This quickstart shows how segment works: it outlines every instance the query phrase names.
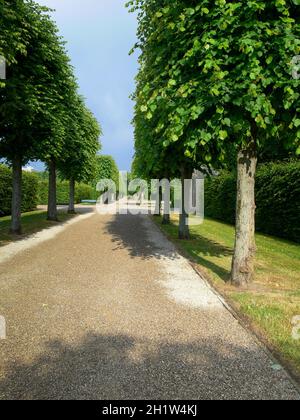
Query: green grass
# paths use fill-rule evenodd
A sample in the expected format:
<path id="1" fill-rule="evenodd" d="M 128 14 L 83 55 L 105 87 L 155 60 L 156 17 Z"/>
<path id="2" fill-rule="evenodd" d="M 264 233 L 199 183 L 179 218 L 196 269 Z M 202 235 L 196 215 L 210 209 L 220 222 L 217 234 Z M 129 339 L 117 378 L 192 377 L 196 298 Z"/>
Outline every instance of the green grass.
<path id="1" fill-rule="evenodd" d="M 46 220 L 47 215 L 45 211 L 35 211 L 31 212 L 22 214 L 22 235 L 18 236 L 12 235 L 9 233 L 10 223 L 11 217 L 0 217 L 0 247 L 17 240 L 24 239 L 32 234 L 36 233 L 44 229 L 46 229 L 68 220 L 73 216 L 63 212 L 59 212 L 59 222 L 51 222 Z"/>
<path id="2" fill-rule="evenodd" d="M 242 290 L 234 288 L 229 284 L 231 263 L 234 243 L 234 227 L 208 218 L 201 226 L 191 226 L 192 239 L 188 241 L 178 241 L 177 234 L 178 218 L 173 217 L 171 226 L 160 226 L 170 238 L 197 264 L 199 269 L 214 285 L 221 293 L 225 295 L 238 312 L 249 319 L 254 329 L 267 340 L 269 344 L 294 371 L 300 378 L 300 341 L 293 340 L 291 320 L 295 316 L 300 315 L 300 245 L 273 237 L 260 234 L 256 235 L 257 248 L 256 263 L 256 276 L 254 284 L 247 290 Z"/>

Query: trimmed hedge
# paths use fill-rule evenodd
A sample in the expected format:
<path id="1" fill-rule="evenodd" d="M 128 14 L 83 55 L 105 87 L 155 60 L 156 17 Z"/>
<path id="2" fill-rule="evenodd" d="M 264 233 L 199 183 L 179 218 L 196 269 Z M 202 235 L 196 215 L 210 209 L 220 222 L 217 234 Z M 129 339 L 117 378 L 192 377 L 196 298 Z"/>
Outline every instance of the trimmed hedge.
<path id="1" fill-rule="evenodd" d="M 294 162 L 290 163 L 273 163 L 259 166 L 256 179 L 256 227 L 257 231 L 291 240 L 300 243 L 300 162 Z M 205 185 L 205 204 L 206 216 L 220 220 L 231 224 L 235 224 L 236 202 L 236 175 L 226 172 L 222 172 L 219 176 L 207 179 Z"/>
<path id="2" fill-rule="evenodd" d="M 77 204 L 84 200 L 91 200 L 95 199 L 96 193 L 95 189 L 88 185 L 81 183 L 76 184 L 75 193 L 75 203 Z M 57 205 L 67 205 L 69 202 L 69 182 L 65 181 L 57 181 Z M 48 198 L 48 181 L 39 181 L 39 204 L 47 204 Z"/>
<path id="3" fill-rule="evenodd" d="M 38 202 L 38 177 L 33 173 L 23 172 L 22 199 L 22 212 L 27 212 L 35 210 L 37 206 Z M 11 213 L 12 185 L 12 171 L 7 167 L 3 165 L 0 165 L 0 217 L 12 214 Z"/>

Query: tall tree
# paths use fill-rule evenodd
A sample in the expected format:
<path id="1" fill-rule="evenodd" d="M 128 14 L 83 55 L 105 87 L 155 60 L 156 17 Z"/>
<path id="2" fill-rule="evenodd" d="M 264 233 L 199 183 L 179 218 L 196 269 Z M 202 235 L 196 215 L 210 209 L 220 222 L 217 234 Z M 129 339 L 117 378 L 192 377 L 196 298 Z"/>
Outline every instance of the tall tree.
<path id="1" fill-rule="evenodd" d="M 103 179 L 107 179 L 111 180 L 116 184 L 116 188 L 118 189 L 119 177 L 119 170 L 117 165 L 115 161 L 112 156 L 106 155 L 98 155 L 96 158 L 96 169 L 94 183 L 96 184 Z"/>
<path id="2" fill-rule="evenodd" d="M 299 54 L 300 43 L 299 6 L 296 0 L 241 1 L 231 2 L 224 0 L 215 1 L 209 0 L 198 1 L 176 0 L 170 2 L 164 1 L 147 0 L 130 2 L 133 8 L 139 8 L 139 46 L 141 50 L 141 73 L 146 74 L 140 94 L 144 99 L 142 106 L 146 118 L 151 119 L 158 113 L 161 117 L 155 128 L 162 138 L 165 147 L 175 144 L 180 157 L 184 156 L 193 160 L 195 166 L 202 162 L 220 167 L 226 161 L 229 151 L 235 149 L 238 159 L 238 187 L 236 244 L 232 267 L 232 282 L 237 285 L 248 284 L 253 278 L 253 260 L 255 249 L 254 230 L 255 218 L 254 188 L 258 151 L 266 146 L 282 139 L 299 154 L 300 125 L 299 116 L 299 79 L 293 79 L 291 64 L 293 57 Z M 178 166 L 178 155 L 174 155 L 174 164 Z"/>
<path id="3" fill-rule="evenodd" d="M 193 14 L 187 2 L 181 1 L 175 1 L 171 3 L 165 0 L 158 1 L 149 0 L 129 2 L 134 10 L 139 9 L 138 47 L 141 51 L 140 60 L 140 69 L 137 79 L 137 88 L 135 97 L 137 102 L 135 122 L 136 146 L 139 155 L 144 154 L 145 162 L 150 155 L 150 162 L 163 167 L 167 164 L 170 175 L 176 174 L 182 181 L 182 196 L 185 196 L 184 185 L 184 180 L 191 178 L 194 169 L 201 169 L 204 164 L 208 166 L 218 159 L 222 158 L 220 149 L 210 142 L 211 136 L 209 132 L 203 128 L 202 120 L 205 109 L 203 103 L 208 95 L 207 88 L 200 85 L 197 79 L 199 70 L 191 58 L 191 52 L 199 23 L 193 20 Z M 179 230 L 179 239 L 189 239 L 188 215 L 183 204 L 180 217 Z M 149 154 L 149 148 L 155 144 L 156 153 L 161 159 L 153 158 L 156 154 Z M 166 156 L 170 156 L 171 164 L 164 160 Z M 208 108 L 207 113 L 212 112 Z M 145 136 L 145 126 L 147 131 Z"/>
<path id="4" fill-rule="evenodd" d="M 55 155 L 60 152 L 64 129 L 63 106 L 65 104 L 72 74 L 64 49 L 56 27 L 48 15 L 48 9 L 41 6 L 31 1 L 18 1 L 1 3 L 1 6 L 5 6 L 4 12 L 0 17 L 0 28 L 9 28 L 11 35 L 16 34 L 16 40 L 13 44 L 14 49 L 1 38 L 0 43 L 4 57 L 8 57 L 7 66 L 7 79 L 0 90 L 0 156 L 4 157 L 13 166 L 13 191 L 11 232 L 20 233 L 22 165 L 29 161 L 51 155 L 50 148 Z M 6 35 L 7 31 L 0 30 L 1 37 Z"/>
<path id="5" fill-rule="evenodd" d="M 66 147 L 58 163 L 59 172 L 70 184 L 70 188 L 69 213 L 75 213 L 75 188 L 76 182 L 90 182 L 94 180 L 97 167 L 97 157 L 96 155 L 100 148 L 100 144 L 99 137 L 101 133 L 101 129 L 98 122 L 92 114 L 86 107 L 82 98 L 76 95 L 69 105 L 69 122 L 65 139 Z"/>
<path id="6" fill-rule="evenodd" d="M 39 57 L 35 52 L 30 56 L 31 43 L 40 38 L 42 31 L 42 23 L 40 18 L 41 8 L 31 2 L 15 1 L 1 2 L 0 27 L 1 40 L 0 38 L 1 52 L 7 61 L 7 78 L 0 91 L 0 156 L 6 158 L 13 168 L 12 220 L 11 229 L 12 233 L 21 233 L 20 219 L 21 213 L 21 197 L 22 165 L 33 157 L 32 145 L 34 141 L 32 129 L 36 114 L 40 104 L 38 80 L 44 69 L 39 67 Z"/>
<path id="7" fill-rule="evenodd" d="M 290 148 L 300 152 L 299 145 L 300 135 L 299 128 L 299 81 L 292 78 L 291 62 L 294 56 L 300 53 L 299 7 L 295 1 L 269 1 L 221 2 L 201 2 L 199 6 L 203 14 L 201 21 L 202 35 L 195 41 L 197 46 L 196 59 L 199 64 L 201 86 L 209 86 L 208 90 L 216 106 L 214 115 L 210 118 L 205 117 L 205 123 L 212 133 L 212 141 L 220 144 L 219 138 L 225 141 L 222 148 L 226 157 L 226 144 L 233 143 L 237 153 L 237 165 L 238 181 L 237 185 L 236 242 L 232 268 L 232 283 L 239 286 L 246 285 L 253 280 L 254 272 L 255 238 L 255 175 L 259 153 L 269 147 L 276 147 L 283 142 Z M 207 98 L 204 103 L 207 110 Z"/>

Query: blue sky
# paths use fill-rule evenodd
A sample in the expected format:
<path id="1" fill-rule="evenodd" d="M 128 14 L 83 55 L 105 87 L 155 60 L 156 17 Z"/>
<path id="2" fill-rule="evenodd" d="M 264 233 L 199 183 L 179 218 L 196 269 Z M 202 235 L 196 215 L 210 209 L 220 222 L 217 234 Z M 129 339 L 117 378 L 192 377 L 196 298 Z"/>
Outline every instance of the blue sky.
<path id="1" fill-rule="evenodd" d="M 62 35 L 67 43 L 67 49 L 80 85 L 80 91 L 85 97 L 88 105 L 101 124 L 103 130 L 102 145 L 102 154 L 112 154 L 121 170 L 130 170 L 133 153 L 133 129 L 131 125 L 133 114 L 133 103 L 128 97 L 134 90 L 134 78 L 137 72 L 137 56 L 129 56 L 128 53 L 136 41 L 136 17 L 129 13 L 125 7 L 126 0 L 36 0 L 41 4 L 56 10 L 53 15 Z"/>

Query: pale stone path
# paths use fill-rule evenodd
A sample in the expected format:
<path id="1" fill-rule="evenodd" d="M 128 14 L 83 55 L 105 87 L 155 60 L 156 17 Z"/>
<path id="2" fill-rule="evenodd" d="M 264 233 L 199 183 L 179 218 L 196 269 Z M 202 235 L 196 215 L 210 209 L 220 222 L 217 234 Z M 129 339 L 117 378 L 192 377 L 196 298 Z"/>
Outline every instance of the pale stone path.
<path id="1" fill-rule="evenodd" d="M 274 370 L 274 362 L 224 307 L 216 294 L 213 293 L 146 216 L 100 216 L 95 214 L 70 225 L 53 237 L 40 241 L 38 246 L 22 250 L 0 264 L 0 314 L 6 318 L 8 339 L 0 341 L 0 399 L 258 399 L 300 399 L 298 393 L 284 370 Z"/>

